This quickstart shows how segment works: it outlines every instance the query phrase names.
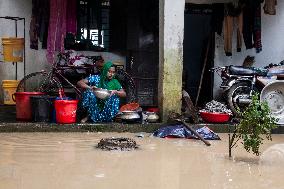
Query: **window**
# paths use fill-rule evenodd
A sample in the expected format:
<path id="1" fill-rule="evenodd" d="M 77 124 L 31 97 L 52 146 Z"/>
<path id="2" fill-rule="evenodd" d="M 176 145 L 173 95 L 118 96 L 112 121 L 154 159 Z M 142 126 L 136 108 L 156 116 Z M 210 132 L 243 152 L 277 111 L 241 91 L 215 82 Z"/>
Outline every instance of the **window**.
<path id="1" fill-rule="evenodd" d="M 77 5 L 77 34 L 75 37 L 75 42 L 74 46 L 68 47 L 77 50 L 85 50 L 106 51 L 109 49 L 110 27 L 110 0 L 78 0 Z"/>

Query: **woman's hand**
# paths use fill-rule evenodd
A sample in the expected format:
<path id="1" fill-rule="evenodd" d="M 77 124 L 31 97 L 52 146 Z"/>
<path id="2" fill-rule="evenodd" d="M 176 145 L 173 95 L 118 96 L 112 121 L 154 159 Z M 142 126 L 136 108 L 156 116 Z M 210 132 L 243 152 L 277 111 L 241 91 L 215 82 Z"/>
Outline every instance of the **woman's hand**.
<path id="1" fill-rule="evenodd" d="M 111 94 L 110 96 L 117 94 L 118 91 L 116 90 L 110 90 Z"/>
<path id="2" fill-rule="evenodd" d="M 88 80 L 87 79 L 83 79 L 79 81 L 78 80 L 77 85 L 83 89 L 88 90 L 88 89 L 92 90 L 98 87 L 94 86 L 90 86 Z"/>
<path id="3" fill-rule="evenodd" d="M 113 95 L 117 95 L 119 97 L 126 97 L 126 92 L 122 89 L 120 90 L 110 90 L 111 92 L 111 97 Z"/>

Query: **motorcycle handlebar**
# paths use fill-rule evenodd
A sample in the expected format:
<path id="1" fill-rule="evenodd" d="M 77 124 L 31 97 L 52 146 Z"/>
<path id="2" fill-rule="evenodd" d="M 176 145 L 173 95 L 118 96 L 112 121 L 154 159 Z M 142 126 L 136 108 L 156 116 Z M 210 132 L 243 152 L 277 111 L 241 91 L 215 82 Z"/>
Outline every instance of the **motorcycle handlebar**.
<path id="1" fill-rule="evenodd" d="M 210 68 L 209 71 L 212 72 L 217 72 L 225 69 L 227 67 L 212 67 L 214 68 Z"/>

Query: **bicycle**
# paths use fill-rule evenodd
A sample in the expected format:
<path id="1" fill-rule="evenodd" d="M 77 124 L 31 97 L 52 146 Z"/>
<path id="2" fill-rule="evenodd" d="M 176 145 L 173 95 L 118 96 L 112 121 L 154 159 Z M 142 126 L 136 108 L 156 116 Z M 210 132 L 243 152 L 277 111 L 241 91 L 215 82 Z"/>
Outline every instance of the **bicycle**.
<path id="1" fill-rule="evenodd" d="M 42 70 L 42 71 L 31 73 L 24 77 L 19 83 L 17 88 L 17 92 L 43 92 L 50 95 L 64 95 L 65 89 L 69 89 L 74 90 L 68 92 L 75 92 L 77 97 L 77 98 L 81 98 L 82 91 L 76 87 L 76 83 L 81 79 L 86 77 L 91 74 L 99 74 L 98 63 L 99 61 L 103 60 L 101 56 L 84 56 L 88 59 L 88 64 L 83 64 L 79 66 L 76 66 L 70 63 L 70 60 L 67 53 L 58 53 L 58 59 L 54 63 L 49 71 Z M 126 99 L 126 103 L 136 102 L 136 87 L 134 81 L 131 76 L 122 69 L 117 69 L 116 75 L 117 79 L 121 82 L 122 87 L 126 90 L 127 95 Z"/>

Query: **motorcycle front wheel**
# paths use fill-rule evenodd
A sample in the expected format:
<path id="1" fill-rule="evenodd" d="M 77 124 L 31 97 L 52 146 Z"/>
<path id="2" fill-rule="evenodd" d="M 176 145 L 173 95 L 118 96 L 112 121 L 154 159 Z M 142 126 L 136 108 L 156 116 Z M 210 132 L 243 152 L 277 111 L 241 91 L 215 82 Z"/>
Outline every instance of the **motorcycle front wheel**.
<path id="1" fill-rule="evenodd" d="M 244 82 L 240 82 L 235 84 L 228 90 L 227 95 L 227 102 L 229 107 L 233 113 L 234 115 L 239 116 L 239 112 L 243 112 L 248 105 L 250 104 L 251 98 L 250 91 L 251 93 L 251 84 Z M 253 90 L 256 91 L 256 89 Z"/>

